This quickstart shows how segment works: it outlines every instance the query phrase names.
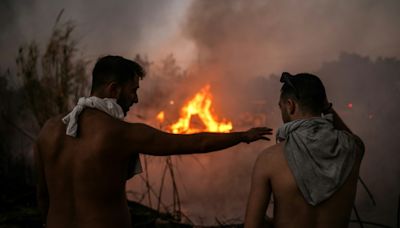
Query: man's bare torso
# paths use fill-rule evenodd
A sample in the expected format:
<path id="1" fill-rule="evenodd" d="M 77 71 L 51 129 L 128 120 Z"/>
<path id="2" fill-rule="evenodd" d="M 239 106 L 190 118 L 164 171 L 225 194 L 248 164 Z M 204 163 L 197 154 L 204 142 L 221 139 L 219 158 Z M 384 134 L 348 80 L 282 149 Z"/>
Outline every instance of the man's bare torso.
<path id="1" fill-rule="evenodd" d="M 126 202 L 125 189 L 125 183 L 128 172 L 128 166 L 130 150 L 120 139 L 123 122 L 115 119 L 102 112 L 86 108 L 79 118 L 79 129 L 77 138 L 70 137 L 65 134 L 65 126 L 59 117 L 49 120 L 40 134 L 37 147 L 44 169 L 45 179 L 49 194 L 49 208 L 47 216 L 47 227 L 131 227 L 130 217 Z"/>
<path id="2" fill-rule="evenodd" d="M 356 192 L 356 187 L 360 164 L 361 155 L 357 155 L 356 162 L 349 177 L 343 186 L 332 197 L 315 207 L 308 204 L 304 199 L 296 184 L 295 180 L 284 156 L 283 149 L 283 142 L 272 147 L 265 152 L 268 160 L 268 169 L 274 200 L 274 227 L 277 228 L 330 228 L 347 227 Z"/>

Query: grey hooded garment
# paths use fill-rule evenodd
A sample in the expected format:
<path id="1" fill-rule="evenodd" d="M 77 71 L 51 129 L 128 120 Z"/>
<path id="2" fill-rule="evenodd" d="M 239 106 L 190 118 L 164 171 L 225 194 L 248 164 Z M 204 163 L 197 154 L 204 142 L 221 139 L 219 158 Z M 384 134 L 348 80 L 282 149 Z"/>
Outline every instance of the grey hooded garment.
<path id="1" fill-rule="evenodd" d="M 277 141 L 285 141 L 284 153 L 291 171 L 302 194 L 307 202 L 314 206 L 327 199 L 339 189 L 347 179 L 352 170 L 356 157 L 356 151 L 363 151 L 363 145 L 360 139 L 356 136 L 344 131 L 335 129 L 333 125 L 333 115 L 329 114 L 322 117 L 292 121 L 285 124 L 277 131 Z"/>

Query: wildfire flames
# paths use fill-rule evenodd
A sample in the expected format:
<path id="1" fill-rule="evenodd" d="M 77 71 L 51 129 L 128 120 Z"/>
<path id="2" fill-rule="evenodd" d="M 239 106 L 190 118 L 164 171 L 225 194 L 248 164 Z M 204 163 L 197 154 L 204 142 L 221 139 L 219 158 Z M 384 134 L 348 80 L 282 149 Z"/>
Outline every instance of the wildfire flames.
<path id="1" fill-rule="evenodd" d="M 161 123 L 164 122 L 165 116 L 165 115 L 164 111 L 162 111 L 157 115 L 156 119 Z"/>
<path id="2" fill-rule="evenodd" d="M 204 131 L 211 132 L 229 132 L 232 128 L 232 122 L 224 119 L 218 121 L 219 118 L 213 113 L 212 104 L 213 97 L 210 91 L 210 85 L 206 85 L 192 98 L 181 108 L 180 113 L 180 118 L 174 123 L 168 126 L 167 129 L 169 131 L 176 134 L 181 133 L 187 133 L 185 134 L 200 132 Z M 192 122 L 192 118 L 197 116 L 202 123 L 203 127 L 198 126 L 194 126 Z M 164 111 L 161 111 L 156 118 L 161 124 L 165 119 L 165 115 Z"/>

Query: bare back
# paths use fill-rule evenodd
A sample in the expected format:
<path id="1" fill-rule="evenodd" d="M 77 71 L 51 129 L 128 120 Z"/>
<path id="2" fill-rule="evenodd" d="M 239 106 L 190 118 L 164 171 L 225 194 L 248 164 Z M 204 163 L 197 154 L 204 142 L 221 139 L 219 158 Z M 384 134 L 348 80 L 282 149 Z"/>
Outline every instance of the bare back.
<path id="1" fill-rule="evenodd" d="M 129 150 L 124 143 L 120 143 L 121 121 L 115 119 L 102 112 L 87 108 L 81 115 L 79 121 L 79 131 L 77 139 L 65 134 L 65 126 L 62 122 L 60 117 L 54 118 L 48 121 L 40 135 L 37 146 L 40 158 L 43 164 L 44 176 L 49 194 L 49 205 L 47 217 L 47 227 L 131 227 L 129 212 L 127 206 L 125 192 L 125 183 L 128 172 Z"/>
<path id="2" fill-rule="evenodd" d="M 357 155 L 356 162 L 350 175 L 343 186 L 330 198 L 317 206 L 312 206 L 307 203 L 303 197 L 297 186 L 293 176 L 285 158 L 283 150 L 283 142 L 271 148 L 266 152 L 269 160 L 267 167 L 269 174 L 268 174 L 274 200 L 274 228 L 298 228 L 302 227 L 307 228 L 331 228 L 347 227 L 355 197 L 357 180 L 359 172 L 361 157 L 361 153 Z"/>
<path id="3" fill-rule="evenodd" d="M 53 118 L 46 123 L 41 132 L 35 146 L 35 162 L 38 173 L 37 183 L 39 208 L 46 217 L 47 227 L 94 227 L 98 228 L 115 227 L 131 227 L 130 215 L 127 205 L 125 193 L 125 183 L 127 178 L 131 176 L 134 170 L 131 165 L 139 152 L 143 154 L 158 156 L 204 153 L 220 150 L 236 145 L 241 142 L 251 142 L 261 139 L 269 139 L 264 136 L 272 134 L 270 128 L 254 128 L 244 132 L 218 133 L 200 133 L 185 135 L 166 133 L 141 123 L 127 123 L 116 119 L 100 111 L 87 108 L 80 115 L 78 123 L 79 128 L 77 138 L 66 136 L 66 128 L 59 117 Z"/>

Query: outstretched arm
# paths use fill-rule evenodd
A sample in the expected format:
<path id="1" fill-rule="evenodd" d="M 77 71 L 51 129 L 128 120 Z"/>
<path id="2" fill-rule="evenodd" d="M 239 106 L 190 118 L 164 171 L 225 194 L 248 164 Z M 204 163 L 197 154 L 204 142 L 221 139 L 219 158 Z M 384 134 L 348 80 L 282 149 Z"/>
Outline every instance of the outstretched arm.
<path id="1" fill-rule="evenodd" d="M 245 228 L 252 228 L 267 227 L 265 228 L 273 227 L 272 221 L 266 217 L 266 211 L 269 204 L 271 193 L 271 186 L 269 177 L 266 168 L 269 159 L 266 157 L 265 152 L 258 157 L 253 170 L 251 188 L 246 211 L 245 220 Z"/>
<path id="2" fill-rule="evenodd" d="M 261 127 L 263 128 L 254 128 L 244 132 L 222 133 L 202 133 L 183 135 L 185 134 L 172 134 L 164 132 L 143 124 L 130 124 L 129 129 L 127 134 L 132 147 L 136 149 L 136 152 L 151 155 L 159 156 L 188 154 L 205 153 L 225 149 L 243 142 L 250 143 L 259 139 L 269 140 L 266 135 L 272 135 L 272 129 Z"/>

